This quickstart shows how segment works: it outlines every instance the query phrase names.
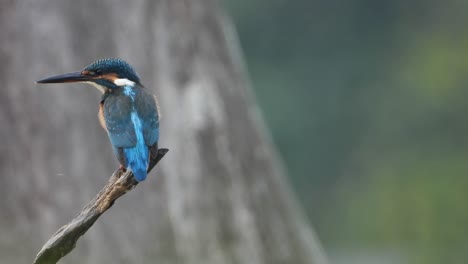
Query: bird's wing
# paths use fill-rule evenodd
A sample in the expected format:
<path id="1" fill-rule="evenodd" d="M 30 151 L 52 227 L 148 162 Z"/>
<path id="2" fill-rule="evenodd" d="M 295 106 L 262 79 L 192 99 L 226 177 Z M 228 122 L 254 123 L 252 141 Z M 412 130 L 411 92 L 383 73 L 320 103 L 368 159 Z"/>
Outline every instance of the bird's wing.
<path id="1" fill-rule="evenodd" d="M 145 141 L 145 145 L 151 146 L 158 141 L 159 137 L 159 117 L 157 105 L 155 99 L 156 98 L 144 90 L 140 90 L 142 91 L 136 95 L 135 102 L 136 102 L 135 106 L 140 117 L 142 121 L 143 134 Z"/>
<path id="2" fill-rule="evenodd" d="M 137 141 L 133 123 L 131 119 L 132 103 L 131 98 L 124 96 L 108 96 L 104 102 L 104 118 L 106 125 L 108 134 L 112 145 L 117 148 L 124 147 L 131 147 L 135 146 Z"/>

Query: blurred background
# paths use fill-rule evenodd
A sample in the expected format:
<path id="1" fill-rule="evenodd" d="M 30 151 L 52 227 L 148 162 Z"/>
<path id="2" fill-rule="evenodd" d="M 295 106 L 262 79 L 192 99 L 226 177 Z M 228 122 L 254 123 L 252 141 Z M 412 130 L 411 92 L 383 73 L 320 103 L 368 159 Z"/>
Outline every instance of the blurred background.
<path id="1" fill-rule="evenodd" d="M 289 172 L 291 182 L 322 242 L 332 263 L 464 263 L 468 255 L 468 208 L 467 204 L 468 170 L 468 123 L 465 116 L 468 111 L 467 95 L 468 91 L 468 34 L 466 28 L 468 21 L 466 1 L 383 1 L 361 0 L 347 1 L 225 0 L 225 4 L 237 27 L 253 87 L 268 124 Z"/>
<path id="2" fill-rule="evenodd" d="M 307 263 L 311 259 L 319 259 L 320 246 L 311 246 L 308 226 L 303 224 L 301 215 L 289 200 L 289 189 L 282 181 L 282 175 L 253 115 L 242 71 L 230 54 L 236 36 L 225 36 L 229 23 L 219 11 L 217 1 L 167 0 L 101 1 L 13 0 L 0 2 L 0 78 L 3 82 L 0 91 L 0 173 L 4 178 L 0 187 L 0 263 L 29 263 L 45 240 L 79 211 L 107 180 L 109 173 L 117 164 L 96 118 L 99 95 L 96 89 L 35 86 L 33 80 L 77 69 L 100 57 L 122 57 L 132 63 L 153 92 L 159 95 L 165 122 L 161 123 L 164 136 L 162 145 L 172 149 L 153 177 L 118 202 L 79 243 L 63 263 L 146 263 L 223 263 Z M 468 176 L 468 123 L 466 119 L 468 86 L 468 1 L 426 1 L 222 0 L 236 26 L 255 95 L 288 171 L 289 180 L 332 264 L 406 264 L 465 263 L 468 256 Z M 234 162 L 225 157 L 227 149 Z"/>

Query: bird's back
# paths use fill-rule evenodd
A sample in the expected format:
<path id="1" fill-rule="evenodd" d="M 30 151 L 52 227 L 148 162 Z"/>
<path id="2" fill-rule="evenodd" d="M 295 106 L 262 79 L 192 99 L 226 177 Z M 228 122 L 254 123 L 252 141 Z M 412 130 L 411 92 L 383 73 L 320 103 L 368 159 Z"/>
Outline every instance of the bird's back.
<path id="1" fill-rule="evenodd" d="M 103 95 L 102 111 L 109 138 L 114 149 L 116 156 L 124 167 L 129 167 L 133 172 L 138 181 L 146 179 L 146 171 L 149 160 L 149 152 L 148 148 L 156 144 L 159 137 L 159 122 L 157 106 L 154 97 L 150 94 L 142 87 L 136 85 L 134 86 L 125 86 L 109 93 Z"/>

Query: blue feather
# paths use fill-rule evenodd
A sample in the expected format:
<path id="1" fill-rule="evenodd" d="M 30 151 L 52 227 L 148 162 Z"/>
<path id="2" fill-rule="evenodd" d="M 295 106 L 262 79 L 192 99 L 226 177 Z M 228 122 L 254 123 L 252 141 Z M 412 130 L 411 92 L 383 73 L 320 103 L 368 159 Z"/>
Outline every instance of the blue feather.
<path id="1" fill-rule="evenodd" d="M 137 181 L 142 181 L 146 179 L 149 160 L 149 147 L 153 146 L 158 140 L 159 136 L 159 121 L 156 103 L 154 97 L 145 92 L 139 85 L 126 85 L 112 94 L 108 95 L 104 99 L 104 117 L 109 137 L 115 153 L 121 164 L 132 171 Z"/>
<path id="2" fill-rule="evenodd" d="M 136 112 L 131 112 L 131 119 L 134 125 L 136 137 L 136 146 L 127 148 L 124 148 L 124 152 L 125 158 L 127 162 L 127 166 L 131 169 L 137 181 L 142 181 L 146 179 L 147 175 L 147 170 L 149 159 L 149 153 L 148 146 L 146 146 L 145 141 L 143 136 L 142 123 Z"/>

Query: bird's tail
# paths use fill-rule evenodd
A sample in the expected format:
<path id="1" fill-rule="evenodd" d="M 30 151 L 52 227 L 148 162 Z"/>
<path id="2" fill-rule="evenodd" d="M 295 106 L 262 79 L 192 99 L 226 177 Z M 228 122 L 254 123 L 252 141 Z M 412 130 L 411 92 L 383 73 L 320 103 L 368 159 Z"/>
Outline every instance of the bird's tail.
<path id="1" fill-rule="evenodd" d="M 142 169 L 143 168 L 131 168 L 132 171 L 136 180 L 139 182 L 140 182 L 146 179 L 147 175 L 147 171 L 146 168 Z"/>
<path id="2" fill-rule="evenodd" d="M 146 146 L 140 148 L 137 143 L 137 147 L 127 148 L 124 149 L 126 160 L 127 166 L 133 173 L 136 180 L 140 182 L 146 179 L 147 175 L 147 169 L 149 160 L 149 156 L 148 149 Z"/>

